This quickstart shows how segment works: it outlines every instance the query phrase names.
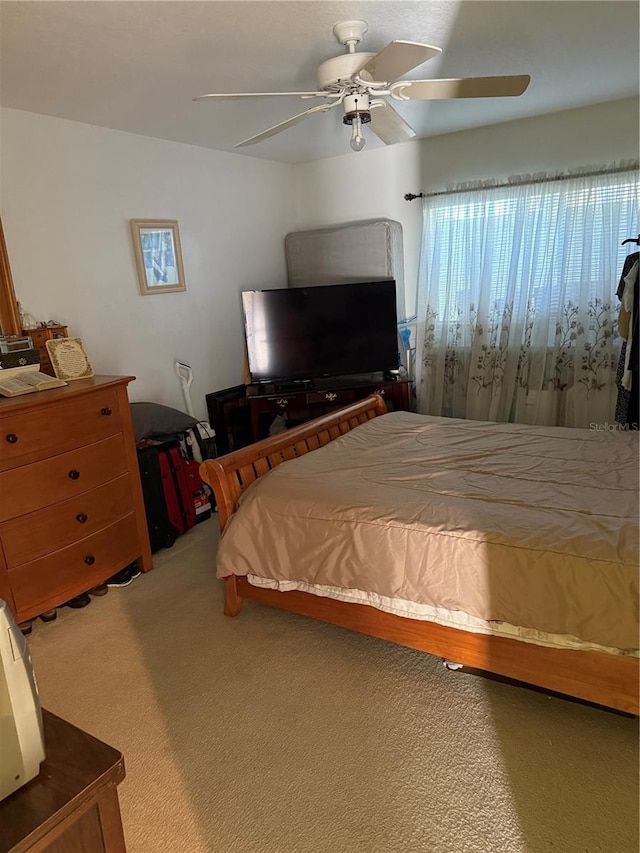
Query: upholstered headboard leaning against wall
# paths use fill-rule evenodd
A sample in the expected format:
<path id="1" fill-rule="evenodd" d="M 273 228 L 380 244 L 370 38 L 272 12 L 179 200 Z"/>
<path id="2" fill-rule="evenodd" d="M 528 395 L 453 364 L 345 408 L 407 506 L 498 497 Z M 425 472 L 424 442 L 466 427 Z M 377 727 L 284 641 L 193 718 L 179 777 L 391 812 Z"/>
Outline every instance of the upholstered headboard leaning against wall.
<path id="1" fill-rule="evenodd" d="M 402 227 L 399 222 L 385 219 L 375 219 L 354 222 L 318 229 L 290 233 L 285 238 L 286 261 L 289 287 L 298 287 L 367 281 L 392 278 L 396 280 L 397 308 L 398 321 L 405 318 L 403 243 Z"/>

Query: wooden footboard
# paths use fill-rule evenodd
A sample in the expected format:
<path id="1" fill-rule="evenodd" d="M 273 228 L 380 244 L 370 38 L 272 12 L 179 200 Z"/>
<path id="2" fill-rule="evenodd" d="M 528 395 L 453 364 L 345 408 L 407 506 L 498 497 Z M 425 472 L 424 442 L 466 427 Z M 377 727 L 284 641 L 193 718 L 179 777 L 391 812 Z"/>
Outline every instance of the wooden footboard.
<path id="1" fill-rule="evenodd" d="M 565 650 L 545 647 L 510 639 L 483 635 L 389 614 L 366 605 L 343 602 L 298 591 L 283 592 L 253 586 L 243 577 L 232 576 L 226 579 L 225 613 L 230 616 L 238 615 L 244 597 L 447 658 L 463 664 L 633 714 L 640 713 L 639 661 L 635 658 L 590 651 Z M 386 405 L 380 396 L 373 396 L 217 459 L 204 461 L 201 467 L 202 478 L 213 488 L 217 501 L 220 527 L 222 531 L 236 509 L 239 497 L 247 486 L 279 464 L 318 448 L 374 417 L 386 413 Z"/>

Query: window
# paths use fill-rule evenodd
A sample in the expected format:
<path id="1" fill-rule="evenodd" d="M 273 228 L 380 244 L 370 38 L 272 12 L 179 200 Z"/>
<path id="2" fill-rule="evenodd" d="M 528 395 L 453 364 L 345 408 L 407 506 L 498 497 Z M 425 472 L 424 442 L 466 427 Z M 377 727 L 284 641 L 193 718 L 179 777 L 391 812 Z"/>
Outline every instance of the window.
<path id="1" fill-rule="evenodd" d="M 613 417 L 616 372 L 621 346 L 617 328 L 619 279 L 629 247 L 621 242 L 638 234 L 639 183 L 637 170 L 628 169 L 489 187 L 426 198 L 424 209 L 424 227 L 418 294 L 417 319 L 420 337 L 416 357 L 419 410 L 431 414 L 491 420 L 520 420 L 525 407 L 533 422 L 581 426 L 596 418 Z M 531 413 L 532 399 L 543 401 L 548 410 L 543 422 L 538 410 Z"/>
<path id="2" fill-rule="evenodd" d="M 577 302 L 586 284 L 595 292 L 605 279 L 607 284 L 605 297 L 614 298 L 621 269 L 628 249 L 620 243 L 638 230 L 638 183 L 634 172 L 621 175 L 603 175 L 595 186 L 583 186 L 584 179 L 577 178 L 574 187 L 571 180 L 500 188 L 452 196 L 442 196 L 427 210 L 424 239 L 426 251 L 431 254 L 430 286 L 437 291 L 438 316 L 444 319 L 452 308 L 473 302 L 474 276 L 469 270 L 477 269 L 492 304 L 505 302 L 510 288 L 517 303 L 532 301 L 536 312 L 557 313 L 561 299 Z"/>

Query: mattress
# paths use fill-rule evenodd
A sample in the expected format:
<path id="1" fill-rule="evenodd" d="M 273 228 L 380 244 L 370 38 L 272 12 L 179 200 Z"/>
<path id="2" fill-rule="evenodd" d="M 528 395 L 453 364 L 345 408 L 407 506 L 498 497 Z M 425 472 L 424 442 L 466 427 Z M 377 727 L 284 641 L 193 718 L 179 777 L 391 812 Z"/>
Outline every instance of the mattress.
<path id="1" fill-rule="evenodd" d="M 247 575 L 253 584 L 297 589 L 363 603 L 411 617 L 552 646 L 599 649 L 613 653 L 638 654 L 638 434 L 468 421 L 397 412 L 372 419 L 322 448 L 279 466 L 248 488 L 220 540 L 217 558 L 217 576 Z"/>
<path id="2" fill-rule="evenodd" d="M 396 280 L 397 309 L 398 319 L 405 319 L 403 241 L 401 222 L 385 219 L 375 219 L 340 224 L 329 227 L 289 233 L 285 238 L 285 249 L 289 287 L 303 287 L 358 282 L 392 278 Z"/>

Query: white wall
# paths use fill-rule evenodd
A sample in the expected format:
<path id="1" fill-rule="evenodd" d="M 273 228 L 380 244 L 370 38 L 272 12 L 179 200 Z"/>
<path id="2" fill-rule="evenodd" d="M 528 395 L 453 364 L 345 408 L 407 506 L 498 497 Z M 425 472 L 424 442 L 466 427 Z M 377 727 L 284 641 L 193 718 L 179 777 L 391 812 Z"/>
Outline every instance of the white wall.
<path id="1" fill-rule="evenodd" d="M 132 400 L 152 400 L 183 408 L 179 384 L 172 371 L 175 358 L 191 364 L 196 374 L 192 394 L 198 415 L 204 415 L 204 394 L 243 381 L 244 345 L 240 290 L 283 285 L 286 279 L 283 236 L 290 231 L 378 217 L 392 218 L 403 223 L 408 311 L 413 302 L 417 277 L 421 224 L 420 201 L 405 202 L 404 193 L 436 190 L 460 181 L 611 162 L 638 157 L 638 101 L 630 99 L 616 102 L 292 166 L 129 134 L 8 109 L 1 110 L 1 211 L 18 299 L 39 320 L 56 319 L 69 325 L 71 334 L 83 336 L 96 372 L 137 375 L 130 388 Z M 139 296 L 128 221 L 133 218 L 163 218 L 179 220 L 187 284 L 187 293 Z"/>
<path id="2" fill-rule="evenodd" d="M 243 381 L 244 339 L 240 294 L 243 289 L 285 286 L 284 235 L 295 227 L 292 166 L 179 144 L 13 110 L 4 109 L 1 115 L 1 212 L 17 297 L 37 320 L 55 319 L 69 326 L 70 334 L 82 336 L 96 372 L 137 375 L 130 387 L 131 399 L 156 401 L 184 409 L 183 397 L 172 367 L 176 358 L 193 366 L 195 378 L 191 391 L 197 415 L 205 417 L 204 394 Z M 129 225 L 130 218 L 179 220 L 187 292 L 146 296 L 139 295 Z"/>
<path id="3" fill-rule="evenodd" d="M 376 149 L 295 165 L 299 228 L 305 229 L 364 219 L 383 217 L 400 221 L 403 227 L 405 263 L 406 312 L 411 313 L 415 300 L 421 232 L 421 201 L 404 201 L 404 194 L 443 190 L 449 184 L 470 180 L 507 177 L 516 174 L 559 170 L 637 158 L 639 151 L 639 103 L 633 98 L 599 105 Z"/>

